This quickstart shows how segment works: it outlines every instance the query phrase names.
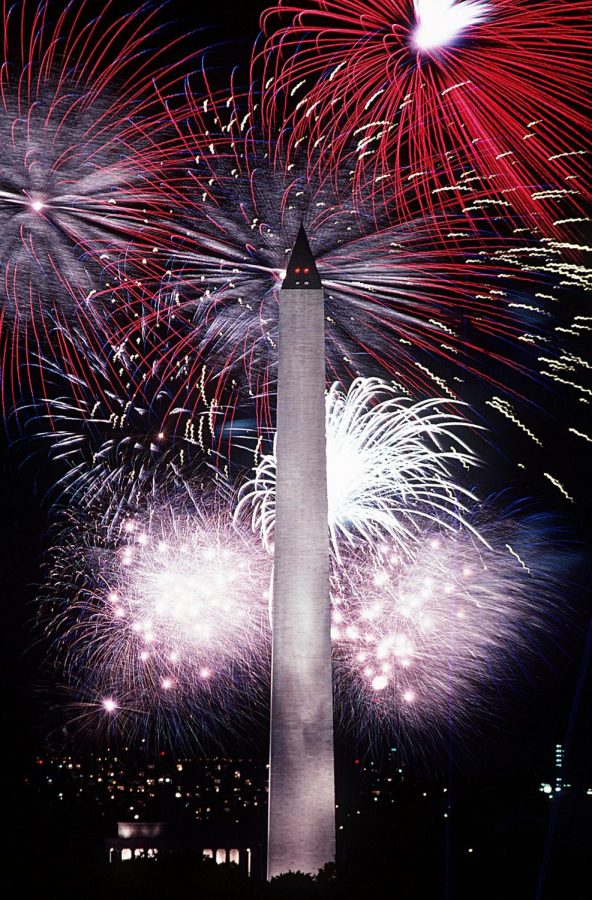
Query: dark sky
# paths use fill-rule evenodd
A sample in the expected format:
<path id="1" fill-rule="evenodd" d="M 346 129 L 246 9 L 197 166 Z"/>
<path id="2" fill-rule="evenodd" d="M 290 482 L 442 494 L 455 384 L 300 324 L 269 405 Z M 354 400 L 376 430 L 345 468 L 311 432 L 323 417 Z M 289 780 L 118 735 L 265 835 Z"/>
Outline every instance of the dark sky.
<path id="1" fill-rule="evenodd" d="M 578 771 L 583 773 L 592 750 L 590 742 L 591 676 L 580 682 L 589 614 L 589 580 L 586 573 L 590 558 L 588 553 L 590 480 L 585 450 L 572 464 L 582 472 L 582 494 L 576 507 L 559 502 L 555 492 L 540 481 L 532 484 L 513 483 L 515 494 L 534 494 L 535 508 L 559 513 L 575 544 L 573 558 L 577 560 L 568 577 L 582 586 L 566 590 L 565 599 L 572 625 L 568 628 L 558 621 L 558 639 L 548 639 L 545 659 L 538 670 L 525 672 L 523 681 L 503 693 L 499 719 L 479 724 L 482 760 L 472 763 L 485 770 L 543 768 L 547 759 L 551 765 L 553 743 L 560 741 L 572 726 L 571 753 Z M 4 441 L 4 451 L 0 459 L 0 488 L 2 503 L 0 554 L 3 577 L 4 622 L 2 631 L 5 699 L 4 746 L 12 751 L 17 769 L 27 769 L 31 755 L 41 746 L 46 726 L 39 686 L 38 667 L 44 648 L 33 644 L 31 623 L 35 615 L 35 585 L 41 578 L 38 565 L 46 536 L 48 507 L 42 501 L 53 475 L 40 456 L 25 462 L 23 448 L 15 445 L 14 430 Z M 242 63 L 245 73 L 250 39 L 256 34 L 260 3 L 248 2 L 233 10 L 231 27 L 214 5 L 206 6 L 192 26 L 211 26 L 211 38 L 195 37 L 197 43 L 220 43 L 212 58 L 218 61 L 221 74 L 226 67 Z M 515 478 L 515 468 L 504 460 L 504 455 L 496 452 L 487 490 L 500 490 Z M 170 3 L 171 15 L 186 23 L 186 3 Z M 561 453 L 551 419 L 549 453 Z M 507 457 L 511 460 L 515 446 L 507 446 Z"/>

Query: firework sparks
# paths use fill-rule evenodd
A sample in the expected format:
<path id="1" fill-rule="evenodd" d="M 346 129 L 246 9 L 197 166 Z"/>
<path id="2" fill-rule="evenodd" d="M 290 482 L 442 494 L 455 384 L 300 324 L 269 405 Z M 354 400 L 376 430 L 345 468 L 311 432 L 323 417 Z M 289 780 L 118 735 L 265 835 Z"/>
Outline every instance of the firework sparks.
<path id="1" fill-rule="evenodd" d="M 61 527 L 49 574 L 50 634 L 56 636 L 57 665 L 65 670 L 71 689 L 101 698 L 97 706 L 116 718 L 122 710 L 126 722 L 134 709 L 138 718 L 160 720 L 162 705 L 191 710 L 192 721 L 202 721 L 204 733 L 215 729 L 231 711 L 253 700 L 261 689 L 261 666 L 268 653 L 269 558 L 249 533 L 241 533 L 232 524 L 230 507 L 220 497 L 195 500 L 187 488 L 183 493 L 154 496 L 136 516 L 112 522 L 107 516 L 75 514 Z"/>
<path id="2" fill-rule="evenodd" d="M 0 233 L 2 326 L 9 348 L 5 355 L 5 380 L 10 372 L 17 383 L 22 379 L 31 354 L 60 352 L 59 329 L 82 331 L 98 351 L 111 326 L 112 286 L 124 282 L 128 288 L 149 275 L 162 276 L 159 251 L 168 233 L 167 219 L 172 202 L 163 165 L 169 144 L 168 121 L 158 98 L 174 89 L 176 66 L 166 63 L 171 48 L 155 24 L 157 9 L 141 5 L 135 14 L 112 17 L 110 1 L 98 17 L 86 2 L 55 5 L 23 1 L 9 6 L 3 4 L 1 16 L 4 32 L 0 100 Z M 118 271 L 123 258 L 127 273 Z M 159 34 L 157 49 L 153 44 L 154 34 Z"/>
<path id="3" fill-rule="evenodd" d="M 528 656 L 534 656 L 551 622 L 557 578 L 556 563 L 544 534 L 534 521 L 501 519 L 494 524 L 481 523 L 479 529 L 487 538 L 488 548 L 463 528 L 455 534 L 427 530 L 413 563 L 404 562 L 398 547 L 389 543 L 351 552 L 343 565 L 332 570 L 332 629 L 339 713 L 355 728 L 385 727 L 410 740 L 424 732 L 434 737 L 452 720 L 461 728 L 470 721 L 474 727 L 476 711 L 488 709 L 488 698 L 515 667 L 524 665 Z"/>
<path id="4" fill-rule="evenodd" d="M 412 556 L 428 523 L 464 522 L 467 501 L 476 499 L 453 479 L 452 468 L 474 466 L 478 460 L 458 432 L 471 426 L 437 401 L 411 402 L 385 381 L 374 379 L 356 379 L 346 395 L 336 382 L 329 391 L 326 404 L 327 474 L 329 527 L 334 556 L 340 560 L 342 545 L 376 544 L 387 539 L 401 557 Z M 274 454 L 263 457 L 256 470 L 255 478 L 244 486 L 236 514 L 239 518 L 245 509 L 251 509 L 251 524 L 268 549 L 272 548 L 274 535 L 276 458 Z"/>
<path id="5" fill-rule="evenodd" d="M 109 732 L 191 735 L 199 740 L 218 739 L 221 725 L 262 714 L 268 693 L 270 640 L 269 599 L 271 560 L 254 536 L 232 520 L 229 502 L 202 494 L 198 503 L 191 492 L 170 481 L 171 489 L 154 494 L 135 514 L 113 520 L 109 514 L 70 513 L 53 552 L 44 615 L 50 619 L 48 634 L 54 638 L 55 666 L 66 674 L 74 726 L 84 729 L 94 725 Z M 506 679 L 515 661 L 535 652 L 552 610 L 556 571 L 565 575 L 565 558 L 560 565 L 555 534 L 552 553 L 544 526 L 523 517 L 498 516 L 493 524 L 469 513 L 442 529 L 439 516 L 422 517 L 413 537 L 413 554 L 402 549 L 400 529 L 385 526 L 371 533 L 372 521 L 355 540 L 342 540 L 331 567 L 332 638 L 336 680 L 336 712 L 343 725 L 366 731 L 376 725 L 411 741 L 425 733 L 435 740 L 452 719 L 461 729 L 488 705 L 488 696 Z M 447 443 L 456 437 L 451 429 L 466 423 L 432 410 L 431 438 Z"/>
<path id="6" fill-rule="evenodd" d="M 74 507 L 53 551 L 47 611 L 58 664 L 88 713 L 125 730 L 152 719 L 157 729 L 190 718 L 201 733 L 214 732 L 224 717 L 258 705 L 268 682 L 270 550 L 273 546 L 275 458 L 265 455 L 233 518 L 230 503 L 181 489 L 190 467 L 197 493 L 196 462 L 219 460 L 221 438 L 232 433 L 238 412 L 261 444 L 271 429 L 277 358 L 279 290 L 295 233 L 305 223 L 325 288 L 328 377 L 352 385 L 349 393 L 334 383 L 327 400 L 334 654 L 340 715 L 406 729 L 439 729 L 451 714 L 466 722 L 536 629 L 544 629 L 553 577 L 512 523 L 475 525 L 469 511 L 474 497 L 454 476 L 478 461 L 462 436 L 470 425 L 450 408 L 470 378 L 479 402 L 542 451 L 545 436 L 524 415 L 524 383 L 538 369 L 543 379 L 589 403 L 589 364 L 578 344 L 591 325 L 583 315 L 558 325 L 556 288 L 589 288 L 589 270 L 565 255 L 587 249 L 556 234 L 578 223 L 585 150 L 579 150 L 588 80 L 582 74 L 582 2 L 569 2 L 570 16 L 555 8 L 535 35 L 533 10 L 506 0 L 392 0 L 383 5 L 311 0 L 310 10 L 269 40 L 263 108 L 265 127 L 283 121 L 273 153 L 257 123 L 256 96 L 180 94 L 167 110 L 167 93 L 176 79 L 163 63 L 171 46 L 149 53 L 153 9 L 113 21 L 85 18 L 88 6 L 68 4 L 51 25 L 47 5 L 5 7 L 0 205 L 5 374 L 15 397 L 24 371 L 51 458 L 69 467 L 61 483 Z M 568 64 L 544 38 L 559 23 Z M 571 486 L 561 473 L 543 475 L 569 501 Z M 12 54 L 14 26 L 27 32 L 20 58 Z M 553 226 L 557 237 L 540 240 L 531 221 Z M 591 440 L 576 417 L 569 430 L 577 440 Z M 240 522 L 246 508 L 264 546 Z M 393 379 L 359 378 L 379 371 Z M 296 41 L 300 52 L 283 62 Z"/>
<path id="7" fill-rule="evenodd" d="M 156 652 L 160 665 L 185 659 L 196 666 L 200 676 L 208 677 L 228 665 L 244 666 L 243 653 L 249 655 L 249 632 L 257 627 L 256 606 L 263 606 L 265 581 L 250 553 L 252 549 L 243 539 L 237 539 L 230 528 L 222 529 L 218 523 L 207 530 L 194 527 L 196 522 L 175 523 L 172 536 L 168 524 L 158 522 L 156 538 L 129 519 L 122 528 L 128 537 L 120 555 L 120 565 L 126 572 L 123 576 L 123 589 L 111 590 L 107 597 L 114 617 L 127 619 L 142 648 L 140 657 L 148 659 Z M 165 676 L 161 683 L 165 689 L 172 687 L 173 679 Z"/>
<path id="8" fill-rule="evenodd" d="M 537 361 L 524 342 L 524 309 L 544 276 L 521 265 L 515 254 L 501 255 L 508 241 L 492 231 L 475 211 L 476 234 L 453 202 L 448 210 L 446 247 L 437 240 L 443 220 L 421 217 L 405 219 L 403 202 L 399 224 L 391 225 L 363 215 L 335 189 L 307 177 L 305 163 L 272 161 L 248 115 L 242 116 L 242 97 L 225 94 L 223 99 L 206 91 L 200 99 L 189 92 L 184 126 L 185 192 L 188 198 L 170 267 L 155 308 L 142 317 L 141 328 L 167 315 L 178 340 L 172 342 L 168 368 L 171 372 L 180 359 L 189 358 L 188 381 L 196 383 L 204 361 L 231 405 L 255 402 L 260 432 L 272 427 L 277 355 L 279 293 L 286 260 L 301 222 L 305 224 L 325 289 L 328 378 L 346 383 L 360 375 L 388 374 L 414 397 L 459 396 L 459 383 L 469 374 L 511 393 L 519 376 L 536 371 Z M 536 335 L 549 329 L 546 305 L 540 300 L 539 322 L 529 321 L 529 331 Z M 510 366 L 512 375 L 504 380 L 499 373 Z M 524 246 L 535 239 L 523 237 Z"/>
<path id="9" fill-rule="evenodd" d="M 264 45 L 255 54 L 254 70 L 262 69 L 263 111 L 269 134 L 275 140 L 278 122 L 289 121 L 290 129 L 283 132 L 289 156 L 303 139 L 316 146 L 321 171 L 352 167 L 358 193 L 389 197 L 393 214 L 400 215 L 401 185 L 410 181 L 423 209 L 435 210 L 449 193 L 461 194 L 478 186 L 494 195 L 489 214 L 495 217 L 504 206 L 516 208 L 524 218 L 534 218 L 551 228 L 556 219 L 570 219 L 569 204 L 581 208 L 586 191 L 589 73 L 590 6 L 588 0 L 565 3 L 501 0 L 482 2 L 467 0 L 393 0 L 363 3 L 358 0 L 312 0 L 302 5 L 280 3 L 263 14 Z M 556 204 L 567 205 L 558 217 Z"/>
<path id="10" fill-rule="evenodd" d="M 197 391 L 189 393 L 185 364 L 178 365 L 164 382 L 157 362 L 147 365 L 144 357 L 152 352 L 146 342 L 124 342 L 97 356 L 81 338 L 64 335 L 63 340 L 69 354 L 83 357 L 86 362 L 86 375 L 72 375 L 66 366 L 47 358 L 40 362 L 47 396 L 22 404 L 15 413 L 24 435 L 19 440 L 27 449 L 31 446 L 49 457 L 62 470 L 52 493 L 57 498 L 65 496 L 81 508 L 97 505 L 114 520 L 137 507 L 168 479 L 176 478 L 181 484 L 184 474 L 190 474 L 195 481 L 203 467 L 218 458 L 213 449 L 215 416 L 206 394 L 207 381 L 205 371 Z M 164 337 L 161 332 L 159 347 L 163 346 Z"/>

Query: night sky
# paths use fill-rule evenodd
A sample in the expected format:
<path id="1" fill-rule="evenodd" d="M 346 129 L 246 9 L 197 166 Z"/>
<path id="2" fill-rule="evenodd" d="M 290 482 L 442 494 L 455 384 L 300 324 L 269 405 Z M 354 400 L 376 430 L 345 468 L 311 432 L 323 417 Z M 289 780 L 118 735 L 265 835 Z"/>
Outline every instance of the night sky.
<path id="1" fill-rule="evenodd" d="M 538 428 L 545 437 L 543 453 L 536 447 L 537 459 L 562 460 L 563 471 L 575 473 L 570 485 L 577 490 L 576 503 L 567 503 L 553 487 L 530 469 L 523 475 L 514 463 L 533 452 L 528 440 L 499 420 L 497 433 L 481 447 L 486 463 L 476 480 L 481 495 L 502 494 L 506 503 L 525 498 L 531 511 L 552 516 L 565 547 L 566 572 L 564 591 L 553 615 L 556 627 L 542 642 L 544 652 L 538 664 L 528 664 L 510 685 L 499 685 L 499 704 L 491 716 L 479 717 L 474 731 L 466 737 L 453 731 L 442 742 L 446 748 L 417 767 L 417 777 L 496 779 L 500 777 L 548 780 L 552 774 L 554 744 L 564 743 L 567 756 L 566 779 L 581 788 L 592 787 L 592 676 L 586 663 L 592 637 L 590 618 L 591 506 L 590 452 L 585 442 L 564 444 L 563 430 L 557 425 L 564 403 L 561 390 L 545 390 Z M 46 499 L 57 470 L 27 442 L 20 439 L 17 426 L 9 420 L 3 436 L 0 457 L 0 488 L 2 503 L 0 554 L 3 577 L 3 664 L 4 710 L 3 747 L 9 756 L 3 776 L 16 786 L 14 814 L 5 812 L 7 819 L 18 818 L 22 799 L 20 785 L 51 731 L 54 746 L 59 729 L 60 708 L 55 708 L 50 684 L 40 668 L 47 649 L 35 627 L 37 586 L 42 578 L 41 561 L 46 545 L 50 503 Z M 206 27 L 211 30 L 195 37 L 196 42 L 217 44 L 211 55 L 215 80 L 223 81 L 228 68 L 238 66 L 246 78 L 250 45 L 257 31 L 262 2 L 247 2 L 232 11 L 230 27 L 216 5 L 200 8 L 199 17 L 188 23 L 183 3 L 169 3 L 169 15 L 177 28 Z M 358 753 L 381 759 L 381 739 L 370 749 L 361 736 L 341 739 L 337 759 Z M 575 294 L 569 298 L 570 308 L 588 312 L 585 298 Z M 264 756 L 267 742 L 261 731 L 253 748 Z M 577 423 L 589 421 L 589 412 L 579 410 Z M 466 400 L 470 403 L 473 386 L 468 380 Z M 415 762 L 410 758 L 406 761 L 413 772 Z"/>

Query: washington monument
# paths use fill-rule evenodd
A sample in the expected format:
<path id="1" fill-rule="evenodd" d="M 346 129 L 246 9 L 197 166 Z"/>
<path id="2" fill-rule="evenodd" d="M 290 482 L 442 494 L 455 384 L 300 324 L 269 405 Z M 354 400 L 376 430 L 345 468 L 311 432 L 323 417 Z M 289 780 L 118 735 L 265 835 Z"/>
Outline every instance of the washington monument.
<path id="1" fill-rule="evenodd" d="M 321 281 L 304 231 L 301 227 L 289 261 L 279 300 L 279 353 L 276 454 L 277 458 L 273 614 L 270 765 L 267 878 L 292 870 L 313 873 L 335 858 L 335 811 L 333 717 L 329 587 L 329 552 L 326 463 L 324 299 Z"/>

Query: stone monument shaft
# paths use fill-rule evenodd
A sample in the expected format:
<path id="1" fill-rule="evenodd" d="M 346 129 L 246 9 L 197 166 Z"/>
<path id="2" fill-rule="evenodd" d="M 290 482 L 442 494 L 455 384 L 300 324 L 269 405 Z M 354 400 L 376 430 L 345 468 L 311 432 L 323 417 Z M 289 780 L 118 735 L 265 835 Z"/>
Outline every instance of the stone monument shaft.
<path id="1" fill-rule="evenodd" d="M 292 870 L 313 873 L 335 858 L 335 812 L 333 715 L 329 586 L 329 553 L 326 462 L 324 300 L 321 282 L 302 227 L 292 252 L 279 300 L 279 356 L 276 455 L 277 459 L 273 599 L 272 679 L 268 848 L 268 878 Z"/>

